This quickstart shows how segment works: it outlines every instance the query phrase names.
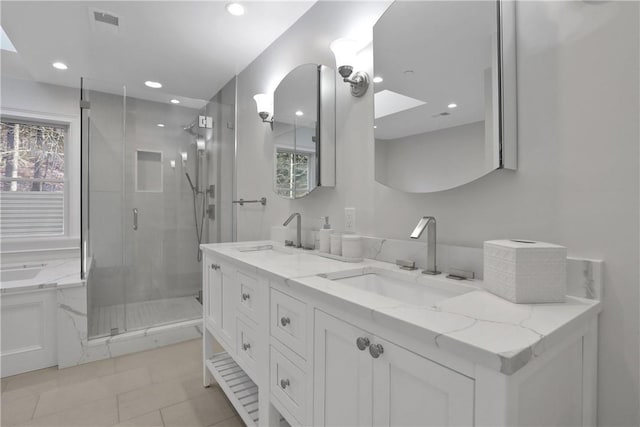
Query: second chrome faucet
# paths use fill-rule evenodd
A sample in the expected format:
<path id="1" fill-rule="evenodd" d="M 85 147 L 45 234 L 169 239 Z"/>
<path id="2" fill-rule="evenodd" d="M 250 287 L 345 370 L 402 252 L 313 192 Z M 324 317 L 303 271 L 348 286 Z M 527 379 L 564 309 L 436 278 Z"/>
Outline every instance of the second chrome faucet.
<path id="1" fill-rule="evenodd" d="M 435 217 L 427 216 L 422 217 L 410 236 L 413 239 L 418 239 L 423 233 L 426 228 L 427 232 L 427 266 L 425 270 L 423 270 L 423 274 L 434 275 L 440 274 L 441 272 L 437 270 L 436 263 L 436 221 Z"/>
<path id="2" fill-rule="evenodd" d="M 301 214 L 299 213 L 292 213 L 288 218 L 283 224 L 283 226 L 287 226 L 294 218 L 297 218 L 296 238 L 296 242 L 295 247 L 298 248 L 302 248 L 301 237 Z"/>

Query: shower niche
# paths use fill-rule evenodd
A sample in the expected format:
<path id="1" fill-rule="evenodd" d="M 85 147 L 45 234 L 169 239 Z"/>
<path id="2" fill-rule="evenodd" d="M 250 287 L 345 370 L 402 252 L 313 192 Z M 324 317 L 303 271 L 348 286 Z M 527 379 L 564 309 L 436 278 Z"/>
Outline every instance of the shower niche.
<path id="1" fill-rule="evenodd" d="M 135 187 L 137 192 L 163 192 L 163 153 L 160 151 L 136 150 L 135 173 Z"/>

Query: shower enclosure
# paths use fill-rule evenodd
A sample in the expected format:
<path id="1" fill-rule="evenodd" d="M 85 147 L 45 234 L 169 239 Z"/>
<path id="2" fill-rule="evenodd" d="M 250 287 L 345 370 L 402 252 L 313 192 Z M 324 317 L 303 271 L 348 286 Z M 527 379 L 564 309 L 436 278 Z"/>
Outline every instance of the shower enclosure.
<path id="1" fill-rule="evenodd" d="M 88 338 L 95 338 L 200 318 L 202 312 L 199 297 L 202 288 L 200 243 L 228 241 L 233 240 L 233 170 L 235 151 L 234 117 L 235 113 L 235 81 L 231 82 L 210 100 L 189 99 L 142 88 L 131 89 L 121 85 L 84 78 L 82 82 L 81 99 L 82 123 L 82 272 L 88 283 Z"/>

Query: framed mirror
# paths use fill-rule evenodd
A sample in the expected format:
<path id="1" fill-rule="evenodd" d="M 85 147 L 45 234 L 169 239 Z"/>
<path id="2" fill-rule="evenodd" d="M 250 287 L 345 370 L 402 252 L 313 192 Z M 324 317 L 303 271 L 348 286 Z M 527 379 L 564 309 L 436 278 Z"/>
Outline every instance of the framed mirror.
<path id="1" fill-rule="evenodd" d="M 294 199 L 305 197 L 319 186 L 330 187 L 335 186 L 335 79 L 333 70 L 318 64 L 305 64 L 297 67 L 285 76 L 274 92 L 273 130 L 274 192 L 283 198 Z"/>
<path id="2" fill-rule="evenodd" d="M 516 115 L 515 18 L 514 1 L 469 1 L 423 2 L 394 1 L 375 25 L 373 33 L 375 100 L 375 178 L 380 183 L 406 192 L 425 193 L 445 190 L 466 184 L 500 168 L 516 169 Z"/>

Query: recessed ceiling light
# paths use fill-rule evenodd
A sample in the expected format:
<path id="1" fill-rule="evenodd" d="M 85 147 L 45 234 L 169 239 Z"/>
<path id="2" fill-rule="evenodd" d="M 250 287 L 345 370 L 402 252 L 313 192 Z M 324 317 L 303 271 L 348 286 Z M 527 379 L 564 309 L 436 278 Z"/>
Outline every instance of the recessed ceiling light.
<path id="1" fill-rule="evenodd" d="M 457 104 L 453 103 L 449 103 L 451 104 L 448 104 L 448 108 L 452 109 L 457 107 Z"/>
<path id="2" fill-rule="evenodd" d="M 298 116 L 302 116 L 305 114 L 301 111 L 299 110 L 295 112 L 295 115 Z"/>
<path id="3" fill-rule="evenodd" d="M 165 127 L 166 126 L 162 123 L 158 123 L 157 126 L 163 128 L 161 127 Z"/>
<path id="4" fill-rule="evenodd" d="M 173 104 L 178 104 L 181 102 L 177 99 L 172 99 L 169 101 Z"/>
<path id="5" fill-rule="evenodd" d="M 145 85 L 151 88 L 161 88 L 162 86 L 162 84 L 158 82 L 152 81 L 145 81 Z"/>
<path id="6" fill-rule="evenodd" d="M 51 65 L 55 68 L 61 70 L 67 70 L 68 68 L 69 67 L 65 64 L 61 62 L 55 62 Z"/>
<path id="7" fill-rule="evenodd" d="M 245 9 L 243 5 L 239 3 L 229 3 L 226 5 L 226 9 L 228 13 L 234 16 L 240 16 L 245 14 Z"/>
<path id="8" fill-rule="evenodd" d="M 383 80 L 383 78 L 379 76 L 377 76 L 373 78 L 373 82 L 376 83 L 381 83 Z"/>
<path id="9" fill-rule="evenodd" d="M 377 126 L 375 125 L 372 127 L 375 129 L 377 129 Z"/>

